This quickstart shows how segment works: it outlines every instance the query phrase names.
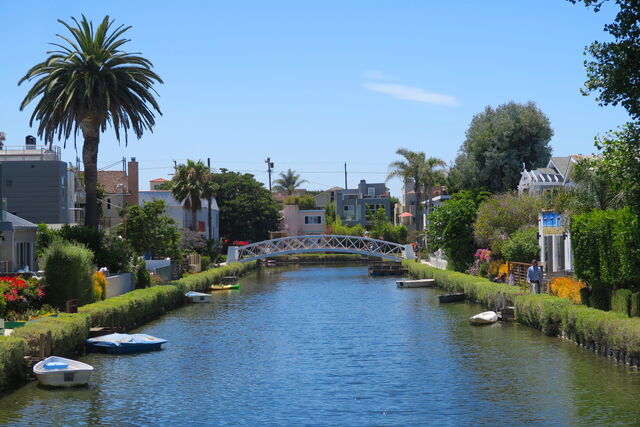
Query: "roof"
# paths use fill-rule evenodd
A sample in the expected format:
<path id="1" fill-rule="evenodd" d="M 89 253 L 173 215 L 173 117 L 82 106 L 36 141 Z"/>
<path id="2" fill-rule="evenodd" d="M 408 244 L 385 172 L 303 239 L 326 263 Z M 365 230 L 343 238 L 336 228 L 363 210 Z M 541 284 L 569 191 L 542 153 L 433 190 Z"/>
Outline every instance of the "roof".
<path id="1" fill-rule="evenodd" d="M 105 192 L 109 194 L 126 193 L 128 192 L 127 178 L 123 171 L 98 171 L 98 182 L 105 190 Z"/>
<path id="2" fill-rule="evenodd" d="M 5 215 L 6 221 L 12 223 L 13 229 L 37 229 L 37 225 L 27 220 L 5 211 Z"/>
<path id="3" fill-rule="evenodd" d="M 169 180 L 162 178 L 157 178 L 150 181 L 151 182 L 169 182 Z"/>

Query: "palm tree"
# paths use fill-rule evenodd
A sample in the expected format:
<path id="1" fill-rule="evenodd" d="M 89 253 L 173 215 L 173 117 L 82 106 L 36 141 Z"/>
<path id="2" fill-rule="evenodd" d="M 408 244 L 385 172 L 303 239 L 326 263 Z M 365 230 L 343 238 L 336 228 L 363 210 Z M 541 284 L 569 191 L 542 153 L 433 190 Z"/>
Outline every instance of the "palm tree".
<path id="1" fill-rule="evenodd" d="M 153 95 L 153 83 L 162 83 L 161 78 L 152 71 L 152 63 L 138 54 L 122 52 L 119 48 L 130 40 L 119 37 L 132 27 L 120 26 L 112 30 L 114 22 L 107 15 L 96 29 L 83 15 L 80 21 L 72 18 L 76 26 L 72 26 L 61 20 L 57 20 L 68 29 L 72 37 L 59 36 L 66 44 L 51 43 L 59 49 L 47 52 L 50 56 L 44 61 L 31 68 L 18 84 L 37 79 L 22 102 L 19 110 L 24 110 L 27 105 L 39 98 L 30 119 L 30 125 L 39 120 L 38 135 L 50 144 L 56 139 L 74 137 L 81 131 L 84 139 L 83 156 L 86 198 L 85 226 L 98 227 L 98 217 L 96 189 L 97 181 L 97 162 L 100 133 L 105 131 L 108 124 L 113 126 L 118 142 L 122 130 L 127 143 L 129 129 L 140 139 L 145 129 L 151 131 L 156 122 L 154 112 L 162 114 Z"/>
<path id="2" fill-rule="evenodd" d="M 422 231 L 422 216 L 420 212 L 420 207 L 423 200 L 423 188 L 427 193 L 431 203 L 431 193 L 433 186 L 439 182 L 442 175 L 442 169 L 445 165 L 444 161 L 440 159 L 432 157 L 427 159 L 424 152 L 416 152 L 403 148 L 396 150 L 396 154 L 403 156 L 404 160 L 393 161 L 389 166 L 390 171 L 387 177 L 387 181 L 395 177 L 400 177 L 404 182 L 413 181 L 413 190 L 416 196 L 416 230 Z"/>
<path id="3" fill-rule="evenodd" d="M 213 177 L 208 167 L 201 161 L 195 162 L 192 160 L 187 160 L 187 164 L 181 164 L 177 166 L 175 173 L 171 181 L 171 192 L 174 198 L 181 203 L 184 203 L 184 208 L 191 211 L 192 220 L 190 229 L 193 231 L 198 231 L 197 216 L 198 211 L 202 208 L 202 198 L 209 200 L 214 196 L 215 189 L 213 181 Z"/>
<path id="4" fill-rule="evenodd" d="M 307 182 L 307 180 L 300 180 L 300 175 L 296 174 L 294 170 L 288 169 L 287 173 L 280 173 L 280 178 L 274 181 L 274 185 L 273 189 L 276 191 L 285 192 L 289 195 L 293 194 L 296 188 L 303 184 Z"/>

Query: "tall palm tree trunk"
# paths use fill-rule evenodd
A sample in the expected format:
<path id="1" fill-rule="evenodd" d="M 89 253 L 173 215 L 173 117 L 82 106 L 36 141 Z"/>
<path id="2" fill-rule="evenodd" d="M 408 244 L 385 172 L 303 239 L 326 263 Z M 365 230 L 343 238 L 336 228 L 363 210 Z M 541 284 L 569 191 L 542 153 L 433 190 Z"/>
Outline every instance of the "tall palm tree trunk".
<path id="1" fill-rule="evenodd" d="M 415 185 L 414 190 L 416 198 L 416 214 L 415 212 L 416 217 L 415 219 L 416 231 L 421 232 L 423 227 L 422 226 L 422 211 L 421 213 L 422 207 L 421 203 L 422 201 L 422 194 L 419 185 Z"/>
<path id="2" fill-rule="evenodd" d="M 85 226 L 89 226 L 94 228 L 98 228 L 98 220 L 99 216 L 97 208 L 97 162 L 99 142 L 99 126 L 97 121 L 87 120 L 83 120 L 82 125 L 82 129 L 84 138 L 83 151 L 84 175 L 86 197 L 85 208 Z"/>
<path id="3" fill-rule="evenodd" d="M 192 219 L 192 223 L 191 227 L 192 231 L 196 232 L 198 231 L 197 216 L 197 210 L 194 208 L 191 209 Z"/>

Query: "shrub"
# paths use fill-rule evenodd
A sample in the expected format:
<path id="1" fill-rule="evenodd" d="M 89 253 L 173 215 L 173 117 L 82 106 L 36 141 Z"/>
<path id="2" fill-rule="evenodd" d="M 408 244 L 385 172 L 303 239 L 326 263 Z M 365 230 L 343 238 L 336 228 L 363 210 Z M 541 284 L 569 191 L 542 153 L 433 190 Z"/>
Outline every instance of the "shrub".
<path id="1" fill-rule="evenodd" d="M 197 253 L 203 255 L 207 253 L 207 242 L 205 238 L 201 233 L 193 231 L 187 230 L 182 230 L 181 233 L 181 249 L 189 253 Z"/>
<path id="2" fill-rule="evenodd" d="M 103 272 L 99 271 L 96 271 L 93 276 L 92 281 L 93 285 L 94 299 L 95 301 L 104 300 L 106 297 L 106 293 L 108 282 Z"/>
<path id="3" fill-rule="evenodd" d="M 568 298 L 572 300 L 575 304 L 580 304 L 582 300 L 581 295 L 582 289 L 586 289 L 584 283 L 579 281 L 574 280 L 570 277 L 557 277 L 552 279 L 550 285 L 552 294 L 562 298 Z"/>
<path id="4" fill-rule="evenodd" d="M 151 276 L 149 271 L 147 270 L 145 262 L 142 260 L 137 266 L 135 272 L 135 285 L 136 289 L 141 289 L 149 287 L 151 284 Z"/>
<path id="5" fill-rule="evenodd" d="M 581 304 L 585 305 L 586 306 L 590 306 L 590 301 L 591 291 L 588 287 L 584 287 L 580 289 L 580 296 Z"/>
<path id="6" fill-rule="evenodd" d="M 24 358 L 27 350 L 27 344 L 25 340 L 20 338 L 0 336 L 0 392 L 6 391 L 11 387 L 18 384 L 23 375 Z"/>
<path id="7" fill-rule="evenodd" d="M 568 307 L 572 306 L 572 302 L 568 299 L 564 298 L 560 298 L 548 295 L 524 295 L 516 298 L 515 305 L 515 315 L 517 321 L 540 330 L 544 333 L 551 336 L 558 335 L 561 329 L 563 311 Z"/>
<path id="8" fill-rule="evenodd" d="M 632 294 L 631 301 L 630 316 L 632 317 L 636 317 L 640 316 L 640 292 L 636 292 Z"/>
<path id="9" fill-rule="evenodd" d="M 202 270 L 206 270 L 210 268 L 211 264 L 211 257 L 209 256 L 204 255 L 202 256 L 201 257 L 201 266 Z"/>
<path id="10" fill-rule="evenodd" d="M 530 262 L 531 259 L 538 259 L 540 250 L 538 242 L 538 230 L 534 227 L 527 226 L 519 229 L 502 245 L 502 254 L 506 260 L 517 262 Z"/>
<path id="11" fill-rule="evenodd" d="M 54 241 L 46 250 L 43 256 L 44 280 L 47 287 L 45 300 L 55 307 L 64 308 L 66 300 L 78 299 L 80 305 L 93 302 L 93 291 L 92 276 L 95 270 L 92 252 L 83 245 L 61 241 Z"/>
<path id="12" fill-rule="evenodd" d="M 597 309 L 606 311 L 610 310 L 611 294 L 610 290 L 603 287 L 593 287 L 590 293 L 589 306 Z"/>
<path id="13" fill-rule="evenodd" d="M 51 330 L 53 344 L 52 353 L 59 356 L 66 357 L 72 357 L 76 354 L 83 352 L 86 340 L 88 336 L 90 327 L 90 318 L 85 314 L 74 313 L 74 314 L 61 313 L 56 317 L 48 317 L 40 320 L 28 322 L 25 326 L 15 329 L 12 336 L 18 338 L 22 338 L 27 341 L 28 351 L 32 354 L 37 354 L 39 349 L 39 336 L 46 333 Z"/>
<path id="14" fill-rule="evenodd" d="M 613 292 L 611 300 L 611 309 L 616 312 L 623 313 L 630 317 L 631 309 L 632 297 L 633 293 L 627 289 L 618 289 Z"/>

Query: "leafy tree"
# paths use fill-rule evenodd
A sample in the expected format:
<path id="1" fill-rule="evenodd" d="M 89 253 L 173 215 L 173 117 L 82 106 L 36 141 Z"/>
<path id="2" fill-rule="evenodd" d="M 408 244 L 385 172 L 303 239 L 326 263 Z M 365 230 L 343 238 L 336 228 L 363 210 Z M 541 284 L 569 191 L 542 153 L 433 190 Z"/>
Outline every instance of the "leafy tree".
<path id="1" fill-rule="evenodd" d="M 269 231 L 277 230 L 280 216 L 278 203 L 273 199 L 270 192 L 250 174 L 243 174 L 222 169 L 220 173 L 214 175 L 214 181 L 218 186 L 217 200 L 220 211 L 220 225 L 221 235 L 230 240 L 259 241 L 269 238 Z"/>
<path id="2" fill-rule="evenodd" d="M 166 205 L 165 200 L 155 200 L 147 203 L 142 206 L 135 205 L 128 208 L 123 221 L 118 227 L 118 233 L 126 239 L 138 255 L 148 253 L 153 257 L 170 257 L 174 259 L 182 259 L 180 248 L 180 233 L 174 220 L 165 215 Z"/>
<path id="3" fill-rule="evenodd" d="M 327 232 L 330 234 L 346 236 L 364 236 L 365 228 L 361 224 L 357 224 L 352 226 L 343 225 L 340 217 L 336 216 L 335 220 L 328 224 Z"/>
<path id="4" fill-rule="evenodd" d="M 301 180 L 300 175 L 295 173 L 292 169 L 288 169 L 286 173 L 279 173 L 280 178 L 275 180 L 274 183 L 273 190 L 280 192 L 285 192 L 289 195 L 292 195 L 297 188 L 302 184 L 307 182 L 307 180 Z"/>
<path id="5" fill-rule="evenodd" d="M 610 170 L 600 158 L 585 158 L 578 162 L 572 175 L 572 179 L 577 185 L 571 190 L 575 197 L 574 213 L 585 212 L 594 209 L 604 210 L 612 208 L 619 208 L 623 207 L 625 200 L 625 191 L 616 189 L 614 171 Z"/>
<path id="6" fill-rule="evenodd" d="M 513 191 L 507 193 L 494 195 L 482 202 L 478 210 L 476 220 L 473 226 L 475 240 L 480 247 L 489 247 L 494 255 L 502 255 L 501 250 L 504 243 L 518 230 L 525 226 L 533 226 L 537 224 L 538 214 L 542 206 L 542 199 L 529 195 L 519 195 Z"/>
<path id="7" fill-rule="evenodd" d="M 605 179 L 609 179 L 613 182 L 614 190 L 622 192 L 627 203 L 638 213 L 640 213 L 640 123 L 628 123 L 618 130 L 610 132 L 602 138 L 598 139 L 596 143 L 597 147 L 602 150 L 602 155 Z"/>
<path id="8" fill-rule="evenodd" d="M 330 224 L 336 221 L 337 216 L 336 213 L 336 204 L 335 202 L 331 202 L 326 205 L 325 210 L 325 216 L 327 224 Z"/>
<path id="9" fill-rule="evenodd" d="M 181 164 L 177 166 L 175 173 L 171 181 L 171 193 L 177 201 L 184 204 L 184 208 L 191 211 L 191 224 L 190 229 L 193 231 L 198 231 L 197 213 L 202 207 L 202 199 L 208 199 L 212 198 L 215 192 L 215 186 L 213 181 L 213 177 L 208 167 L 201 161 L 188 160 L 186 164 Z"/>
<path id="10" fill-rule="evenodd" d="M 81 131 L 84 138 L 83 151 L 86 199 L 85 225 L 98 227 L 97 188 L 97 161 L 100 133 L 105 131 L 108 124 L 113 126 L 116 138 L 120 141 L 120 133 L 124 130 L 125 142 L 130 128 L 139 139 L 145 130 L 151 130 L 155 123 L 154 110 L 161 114 L 159 107 L 153 95 L 153 84 L 162 81 L 152 69 L 152 63 L 143 57 L 119 49 L 130 40 L 119 37 L 131 28 L 122 26 L 112 29 L 114 22 L 107 15 L 96 29 L 83 15 L 80 21 L 72 17 L 75 27 L 59 19 L 71 34 L 71 38 L 58 35 L 66 44 L 53 44 L 60 49 L 52 52 L 47 59 L 31 68 L 18 84 L 37 79 L 20 106 L 21 111 L 36 98 L 40 98 L 31 116 L 30 125 L 39 120 L 38 136 L 43 137 L 46 142 L 53 143 L 55 137 L 67 139 Z"/>
<path id="11" fill-rule="evenodd" d="M 528 263 L 533 259 L 539 259 L 540 249 L 538 242 L 538 229 L 534 226 L 524 226 L 511 235 L 511 237 L 502 244 L 502 254 L 506 260 L 514 262 L 523 262 Z"/>
<path id="12" fill-rule="evenodd" d="M 495 193 L 510 191 L 515 189 L 520 180 L 523 164 L 529 169 L 545 166 L 550 159 L 551 153 L 549 142 L 553 134 L 549 120 L 533 102 L 522 105 L 511 101 L 494 109 L 488 105 L 482 113 L 475 115 L 466 133 L 466 137 L 450 175 L 450 186 L 456 190 L 465 190 L 482 189 Z"/>
<path id="13" fill-rule="evenodd" d="M 420 209 L 424 200 L 423 194 L 427 193 L 429 201 L 431 201 L 431 191 L 434 185 L 444 181 L 444 174 L 443 169 L 446 164 L 443 160 L 433 157 L 427 158 L 424 152 L 414 152 L 400 147 L 395 153 L 405 158 L 402 160 L 393 161 L 389 166 L 390 171 L 387 177 L 387 181 L 395 177 L 399 177 L 404 181 L 413 181 L 413 190 L 416 196 L 416 228 L 421 231 L 423 227 Z"/>
<path id="14" fill-rule="evenodd" d="M 181 231 L 181 248 L 186 251 L 190 253 L 197 253 L 202 255 L 206 255 L 209 253 L 208 249 L 209 249 L 207 241 L 201 233 L 192 231 L 184 230 L 186 231 Z"/>
<path id="15" fill-rule="evenodd" d="M 477 207 L 473 200 L 467 197 L 454 195 L 452 199 L 444 202 L 441 206 L 428 216 L 427 236 L 432 250 L 443 249 L 447 255 L 449 268 L 458 271 L 465 271 L 473 261 L 474 245 L 473 230 L 472 226 L 476 217 Z"/>
<path id="16" fill-rule="evenodd" d="M 587 73 L 587 78 L 583 92 L 586 95 L 593 92 L 599 93 L 596 100 L 601 106 L 621 104 L 635 120 L 640 119 L 640 56 L 640 8 L 637 0 L 616 0 L 619 10 L 613 23 L 605 25 L 604 30 L 615 39 L 610 42 L 594 42 L 585 48 L 585 53 L 592 57 L 584 62 Z M 608 0 L 568 0 L 572 3 L 582 3 L 598 12 Z"/>

